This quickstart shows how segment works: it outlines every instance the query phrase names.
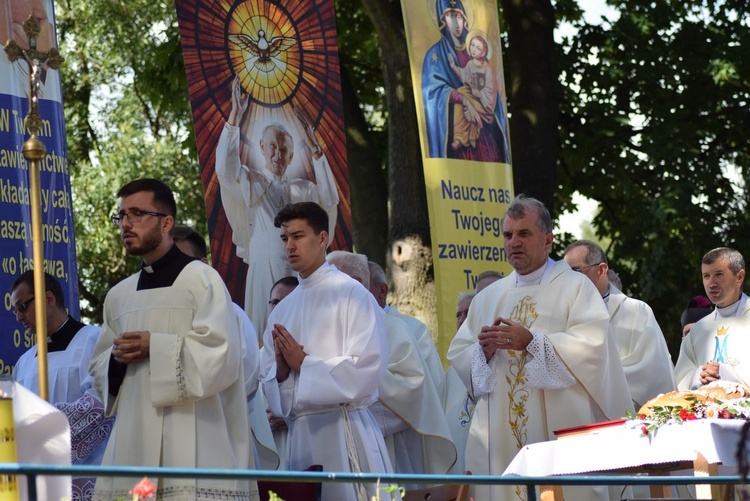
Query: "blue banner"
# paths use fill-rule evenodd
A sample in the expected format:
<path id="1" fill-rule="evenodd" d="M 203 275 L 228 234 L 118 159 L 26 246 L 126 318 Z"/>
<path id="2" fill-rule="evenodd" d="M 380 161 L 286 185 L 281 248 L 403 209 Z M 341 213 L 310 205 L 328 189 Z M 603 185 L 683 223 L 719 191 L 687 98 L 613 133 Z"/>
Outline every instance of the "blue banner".
<path id="1" fill-rule="evenodd" d="M 11 286 L 16 277 L 33 266 L 29 166 L 22 153 L 22 147 L 27 137 L 24 121 L 28 108 L 28 65 L 23 59 L 11 63 L 4 51 L 0 51 L 0 289 L 3 299 L 3 306 L 0 310 L 0 374 L 10 374 L 18 357 L 35 343 L 35 337 L 16 321 L 11 302 Z M 46 146 L 46 154 L 40 164 L 41 182 L 42 234 L 45 270 L 57 278 L 63 286 L 68 310 L 72 316 L 79 319 L 78 281 L 68 157 L 59 71 L 43 68 L 39 92 L 39 110 L 42 121 L 38 137 Z M 24 49 L 28 48 L 28 41 L 21 25 L 32 14 L 40 24 L 41 31 L 38 37 L 38 50 L 45 51 L 56 44 L 52 1 L 46 0 L 25 3 L 0 0 L 0 41 L 14 40 Z"/>

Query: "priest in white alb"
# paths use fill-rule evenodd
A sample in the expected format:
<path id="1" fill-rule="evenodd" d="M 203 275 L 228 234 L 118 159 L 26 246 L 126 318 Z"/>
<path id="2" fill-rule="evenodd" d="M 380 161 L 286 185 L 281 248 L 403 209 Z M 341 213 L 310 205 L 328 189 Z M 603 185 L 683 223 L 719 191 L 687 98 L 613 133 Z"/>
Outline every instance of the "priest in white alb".
<path id="1" fill-rule="evenodd" d="M 118 214 L 111 219 L 117 224 L 127 254 L 141 256 L 141 270 L 113 287 L 106 297 L 102 330 L 91 358 L 90 369 L 108 414 L 117 415 L 102 465 L 187 468 L 252 469 L 254 465 L 251 449 L 245 384 L 242 361 L 240 322 L 234 313 L 230 296 L 221 278 L 213 268 L 181 252 L 171 239 L 177 209 L 173 193 L 163 182 L 153 179 L 139 179 L 126 184 L 117 194 L 121 199 Z M 221 498 L 242 501 L 258 499 L 256 482 L 238 479 L 159 478 L 155 498 L 173 501 L 201 501 Z M 93 497 L 95 501 L 110 501 L 125 497 L 138 479 L 99 476 Z"/>
<path id="2" fill-rule="evenodd" d="M 742 288 L 746 274 L 744 258 L 737 250 L 725 247 L 713 249 L 704 255 L 701 266 L 703 283 L 706 294 L 716 309 L 698 321 L 682 341 L 680 353 L 675 369 L 675 374 L 680 390 L 696 389 L 711 382 L 719 380 L 741 383 L 750 388 L 750 304 L 747 294 L 743 293 Z"/>
<path id="3" fill-rule="evenodd" d="M 512 201 L 502 221 L 505 253 L 515 272 L 487 287 L 474 298 L 466 320 L 450 345 L 448 358 L 463 382 L 476 398 L 476 407 L 471 423 L 465 456 L 466 468 L 476 474 L 501 475 L 522 446 L 554 439 L 553 430 L 622 417 L 633 408 L 623 370 L 615 348 L 607 339 L 609 315 L 596 289 L 590 281 L 563 262 L 555 262 L 548 258 L 553 238 L 551 216 L 540 201 L 520 195 Z M 472 497 L 486 501 L 505 501 L 526 499 L 525 486 L 474 485 L 469 493 Z M 580 487 L 574 490 L 566 488 L 566 498 L 580 500 L 608 500 L 607 488 Z"/>
<path id="4" fill-rule="evenodd" d="M 644 302 L 626 295 L 610 282 L 608 276 L 608 260 L 602 248 L 594 242 L 587 240 L 578 240 L 568 245 L 565 251 L 564 259 L 573 270 L 581 273 L 591 280 L 599 292 L 610 314 L 610 334 L 619 354 L 634 404 L 634 408 L 638 409 L 649 400 L 659 395 L 675 390 L 674 368 L 664 336 L 649 305 Z"/>
<path id="5" fill-rule="evenodd" d="M 375 300 L 366 288 L 325 261 L 325 252 L 328 242 L 328 217 L 324 209 L 312 202 L 301 202 L 284 207 L 275 218 L 289 263 L 299 275 L 299 285 L 273 309 L 264 334 L 264 347 L 261 353 L 261 373 L 265 396 L 273 414 L 286 418 L 289 426 L 286 456 L 288 470 L 303 470 L 315 464 L 322 465 L 324 471 L 390 473 L 392 468 L 381 432 L 369 408 L 378 399 L 378 389 L 386 369 L 388 350 L 381 312 Z M 329 482 L 322 485 L 322 499 L 342 501 L 367 501 L 377 492 L 374 484 Z"/>

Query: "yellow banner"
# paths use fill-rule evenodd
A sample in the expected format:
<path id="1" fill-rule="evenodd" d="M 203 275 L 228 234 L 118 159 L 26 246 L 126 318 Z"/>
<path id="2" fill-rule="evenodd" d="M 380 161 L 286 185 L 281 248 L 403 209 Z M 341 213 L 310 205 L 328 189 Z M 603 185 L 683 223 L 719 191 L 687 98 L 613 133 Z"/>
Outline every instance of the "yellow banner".
<path id="1" fill-rule="evenodd" d="M 500 220 L 513 195 L 513 187 L 505 92 L 496 2 L 480 0 L 401 0 L 409 50 L 422 149 L 430 222 L 438 306 L 438 332 L 436 337 L 439 351 L 443 357 L 456 331 L 456 301 L 459 292 L 474 291 L 477 276 L 483 271 L 492 270 L 508 273 L 510 269 L 504 252 Z"/>

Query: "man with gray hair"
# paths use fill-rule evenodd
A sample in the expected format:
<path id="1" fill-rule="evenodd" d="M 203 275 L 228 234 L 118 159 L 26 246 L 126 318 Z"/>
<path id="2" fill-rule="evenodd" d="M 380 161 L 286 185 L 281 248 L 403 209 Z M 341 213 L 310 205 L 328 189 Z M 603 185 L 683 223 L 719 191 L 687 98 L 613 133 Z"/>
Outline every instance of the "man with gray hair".
<path id="1" fill-rule="evenodd" d="M 385 272 L 381 266 L 373 261 L 368 261 L 368 269 L 370 273 L 369 289 L 375 297 L 379 305 L 388 315 L 398 317 L 406 323 L 420 350 L 428 374 L 432 380 L 439 395 L 442 390 L 444 371 L 443 366 L 435 344 L 426 325 L 416 318 L 402 313 L 395 307 L 387 304 L 386 300 L 388 292 L 387 278 Z"/>
<path id="2" fill-rule="evenodd" d="M 519 450 L 526 445 L 554 439 L 553 430 L 621 417 L 633 408 L 623 370 L 615 348 L 608 338 L 609 315 L 596 289 L 590 281 L 564 263 L 549 259 L 553 239 L 551 215 L 539 200 L 520 195 L 511 202 L 502 220 L 505 254 L 514 272 L 490 285 L 474 298 L 466 320 L 458 331 L 448 351 L 448 358 L 466 387 L 476 398 L 475 411 L 471 421 L 465 456 L 467 469 L 479 475 L 501 475 Z M 524 487 L 509 485 L 474 485 L 470 490 L 471 497 L 488 501 L 524 498 Z M 580 500 L 608 500 L 608 488 L 588 488 L 566 489 L 566 498 Z"/>
<path id="3" fill-rule="evenodd" d="M 683 340 L 675 371 L 679 390 L 695 389 L 715 381 L 730 381 L 750 386 L 750 370 L 748 366 L 748 353 L 750 353 L 750 340 L 747 335 L 747 330 L 750 326 L 750 307 L 747 296 L 742 290 L 746 273 L 744 258 L 737 250 L 725 246 L 711 250 L 703 256 L 701 267 L 703 284 L 709 300 L 716 306 L 715 310 L 698 321 Z"/>
<path id="4" fill-rule="evenodd" d="M 379 388 L 379 399 L 370 408 L 383 433 L 395 473 L 434 474 L 446 474 L 456 460 L 456 451 L 447 422 L 444 417 L 438 394 L 428 374 L 419 348 L 406 323 L 397 316 L 388 315 L 381 309 L 388 341 L 389 357 L 386 374 Z M 366 286 L 372 285 L 367 258 L 363 255 L 342 251 L 334 251 L 327 255 L 327 261 L 341 271 Z M 379 288 L 370 289 L 371 294 L 377 299 Z M 408 489 L 418 488 L 418 485 L 403 485 Z"/>
<path id="5" fill-rule="evenodd" d="M 627 296 L 610 282 L 608 276 L 608 260 L 602 248 L 597 244 L 589 240 L 577 240 L 568 245 L 565 250 L 564 259 L 573 270 L 582 273 L 595 285 L 605 304 L 610 315 L 610 333 L 618 350 L 635 408 L 639 408 L 650 399 L 658 395 L 675 390 L 674 369 L 665 339 L 650 307 L 644 302 Z"/>

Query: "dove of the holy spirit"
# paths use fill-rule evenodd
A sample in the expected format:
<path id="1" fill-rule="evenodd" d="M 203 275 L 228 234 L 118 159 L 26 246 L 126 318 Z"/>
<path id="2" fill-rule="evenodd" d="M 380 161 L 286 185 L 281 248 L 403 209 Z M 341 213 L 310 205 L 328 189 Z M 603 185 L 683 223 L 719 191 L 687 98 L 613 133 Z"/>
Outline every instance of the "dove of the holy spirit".
<path id="1" fill-rule="evenodd" d="M 252 57 L 248 58 L 248 62 L 254 58 L 253 65 L 263 72 L 269 73 L 275 69 L 280 62 L 274 59 L 282 53 L 290 48 L 296 43 L 296 39 L 291 37 L 279 36 L 267 40 L 265 30 L 259 30 L 257 34 L 257 40 L 248 35 L 242 34 L 230 34 L 227 39 L 242 49 L 250 53 Z"/>

